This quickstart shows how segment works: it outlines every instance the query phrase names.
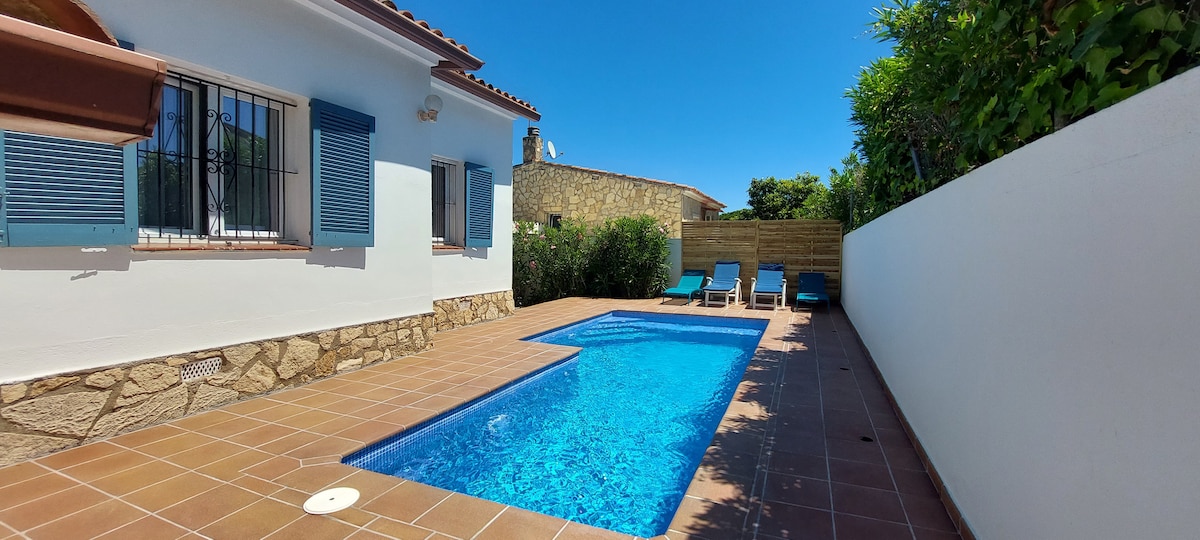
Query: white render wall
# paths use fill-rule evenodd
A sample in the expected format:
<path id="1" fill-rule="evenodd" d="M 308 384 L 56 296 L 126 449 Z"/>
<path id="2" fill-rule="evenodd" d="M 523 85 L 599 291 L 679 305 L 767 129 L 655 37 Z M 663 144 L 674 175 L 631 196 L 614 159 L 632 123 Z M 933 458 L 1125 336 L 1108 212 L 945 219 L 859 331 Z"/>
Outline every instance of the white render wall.
<path id="1" fill-rule="evenodd" d="M 510 290 L 512 286 L 512 120 L 498 115 L 463 98 L 439 82 L 435 82 L 434 93 L 443 98 L 444 105 L 436 123 L 425 126 L 431 133 L 433 154 L 447 158 L 489 166 L 494 170 L 493 244 L 491 248 L 470 248 L 460 251 L 438 252 L 433 255 L 433 298 L 437 300 L 467 295 Z M 427 238 L 433 233 L 431 219 L 426 219 Z M 496 143 L 503 140 L 506 146 Z"/>
<path id="2" fill-rule="evenodd" d="M 296 98 L 297 107 L 289 111 L 287 130 L 300 133 L 300 151 L 289 148 L 286 167 L 298 172 L 287 179 L 288 237 L 308 240 L 310 183 L 307 123 L 309 98 L 321 98 L 377 117 L 375 248 L 315 249 L 311 252 L 220 252 L 142 253 L 116 246 L 103 253 L 85 253 L 77 248 L 2 248 L 0 254 L 0 383 L 249 341 L 430 312 L 434 298 L 511 289 L 508 226 L 496 228 L 497 245 L 486 259 L 433 260 L 430 245 L 430 127 L 447 140 L 460 140 L 459 153 L 493 161 L 498 174 L 511 174 L 511 122 L 479 108 L 461 122 L 451 109 L 436 126 L 417 122 L 416 113 L 430 89 L 429 65 L 290 0 L 207 0 L 203 2 L 89 0 L 88 4 L 120 39 L 133 42 L 139 50 L 165 55 L 263 85 Z M 498 219 L 511 220 L 511 177 L 505 177 L 497 189 Z M 486 279 L 433 279 L 435 264 L 439 272 L 490 276 Z"/>
<path id="3" fill-rule="evenodd" d="M 973 530 L 983 539 L 1067 539 L 1194 538 L 1200 523 L 1200 257 L 1200 70 L 1190 71 L 977 170 L 902 207 L 848 235 L 844 243 L 843 304 L 899 404 Z"/>

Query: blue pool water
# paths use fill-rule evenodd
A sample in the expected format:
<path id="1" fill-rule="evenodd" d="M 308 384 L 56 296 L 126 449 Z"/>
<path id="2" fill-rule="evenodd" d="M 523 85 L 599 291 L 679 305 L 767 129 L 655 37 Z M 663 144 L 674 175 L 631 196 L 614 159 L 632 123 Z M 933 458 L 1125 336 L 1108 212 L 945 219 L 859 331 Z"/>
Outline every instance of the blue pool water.
<path id="1" fill-rule="evenodd" d="M 583 347 L 578 355 L 418 427 L 363 449 L 343 460 L 348 464 L 619 532 L 646 537 L 664 533 L 677 508 L 767 324 L 766 320 L 614 312 L 529 338 L 534 341 Z"/>

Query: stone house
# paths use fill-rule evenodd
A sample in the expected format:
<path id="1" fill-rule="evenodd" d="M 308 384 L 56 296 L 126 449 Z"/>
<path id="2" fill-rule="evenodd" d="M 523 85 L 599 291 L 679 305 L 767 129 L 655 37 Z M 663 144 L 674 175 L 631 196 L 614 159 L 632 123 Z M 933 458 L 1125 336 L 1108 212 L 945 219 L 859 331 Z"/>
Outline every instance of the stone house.
<path id="1" fill-rule="evenodd" d="M 0 113 L 0 336 L 0 464 L 112 435 L 424 349 L 438 330 L 511 314 L 512 121 L 541 119 L 532 106 L 467 73 L 484 65 L 467 48 L 385 0 L 212 0 L 186 3 L 143 0 L 62 1 L 87 20 L 117 60 L 146 63 L 149 81 L 160 61 L 155 100 L 150 126 L 146 134 L 64 129 L 61 115 L 53 126 Z M 0 22 L 80 41 L 68 25 L 38 20 L 37 2 L 0 2 Z M 111 91 L 102 78 L 87 83 L 98 94 Z M 86 141 L 62 137 L 64 133 L 101 134 Z"/>
<path id="2" fill-rule="evenodd" d="M 529 127 L 527 136 L 523 138 L 523 162 L 513 167 L 513 216 L 515 220 L 536 222 L 551 226 L 561 219 L 580 220 L 591 225 L 599 225 L 612 218 L 649 214 L 668 226 L 670 233 L 672 280 L 677 280 L 680 275 L 682 223 L 686 221 L 716 220 L 725 205 L 691 186 L 664 181 L 545 161 L 542 152 L 543 144 L 538 127 Z"/>

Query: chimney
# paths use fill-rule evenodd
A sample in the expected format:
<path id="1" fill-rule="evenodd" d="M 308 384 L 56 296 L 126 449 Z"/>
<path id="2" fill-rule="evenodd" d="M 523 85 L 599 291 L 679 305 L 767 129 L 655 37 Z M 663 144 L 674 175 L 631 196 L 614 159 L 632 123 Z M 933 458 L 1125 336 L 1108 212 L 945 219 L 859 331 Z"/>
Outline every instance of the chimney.
<path id="1" fill-rule="evenodd" d="M 542 151 L 543 145 L 539 132 L 539 128 L 535 126 L 528 127 L 527 136 L 523 138 L 523 163 L 526 164 L 533 162 L 539 162 L 543 160 L 543 155 Z"/>

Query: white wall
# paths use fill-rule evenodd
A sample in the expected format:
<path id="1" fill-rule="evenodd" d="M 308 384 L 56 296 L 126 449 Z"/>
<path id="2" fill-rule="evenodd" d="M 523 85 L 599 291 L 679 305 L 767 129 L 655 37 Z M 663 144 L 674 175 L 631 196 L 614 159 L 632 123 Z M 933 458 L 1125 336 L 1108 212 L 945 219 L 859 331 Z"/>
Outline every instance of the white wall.
<path id="1" fill-rule="evenodd" d="M 88 4 L 119 38 L 131 41 L 142 51 L 158 53 L 249 80 L 300 98 L 288 119 L 288 129 L 307 129 L 308 99 L 318 97 L 377 117 L 375 248 L 315 249 L 311 253 L 135 253 L 125 247 L 112 247 L 106 253 L 83 253 L 77 248 L 0 248 L 0 381 L 12 381 L 279 336 L 417 314 L 432 311 L 435 264 L 430 250 L 430 125 L 418 123 L 415 113 L 431 89 L 428 64 L 288 0 L 209 0 L 204 2 L 89 0 Z M 483 155 L 495 161 L 497 173 L 509 174 L 511 130 L 508 124 L 476 113 L 470 120 L 487 120 L 484 132 L 461 133 L 463 156 Z M 307 206 L 311 188 L 307 146 L 288 154 L 289 235 L 307 241 Z M 496 274 L 500 267 L 509 272 L 507 229 L 501 228 L 487 265 L 476 264 L 471 271 Z M 455 296 L 511 288 L 502 271 L 488 282 L 478 280 L 455 291 L 452 284 L 440 286 L 440 295 Z M 440 122 L 436 127 L 449 140 L 470 123 Z M 510 178 L 496 192 L 502 210 L 511 212 Z"/>
<path id="2" fill-rule="evenodd" d="M 433 257 L 432 287 L 434 300 L 460 296 L 508 290 L 512 288 L 512 119 L 468 101 L 441 83 L 435 83 L 434 91 L 444 99 L 444 106 L 436 124 L 430 125 L 433 153 L 439 156 L 492 167 L 494 176 L 493 246 L 489 248 L 470 248 L 460 251 L 436 252 Z"/>
<path id="3" fill-rule="evenodd" d="M 1200 524 L 1200 312 L 1200 70 L 1193 70 L 979 169 L 900 208 L 848 235 L 844 244 L 843 303 L 901 407 L 974 531 L 983 539 L 1077 539 L 1194 538 Z"/>

